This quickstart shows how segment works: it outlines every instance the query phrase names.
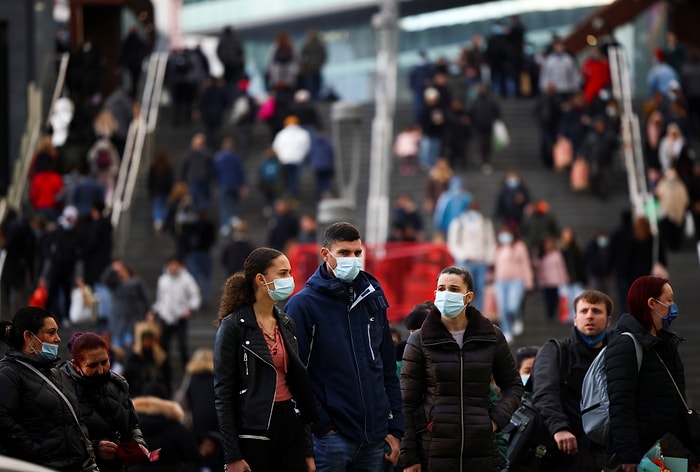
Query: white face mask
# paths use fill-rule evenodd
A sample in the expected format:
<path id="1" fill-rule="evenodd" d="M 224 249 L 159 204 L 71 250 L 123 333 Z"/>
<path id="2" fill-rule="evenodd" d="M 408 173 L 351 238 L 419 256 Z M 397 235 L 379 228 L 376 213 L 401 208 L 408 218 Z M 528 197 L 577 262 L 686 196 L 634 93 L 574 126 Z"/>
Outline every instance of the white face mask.
<path id="1" fill-rule="evenodd" d="M 360 272 L 362 262 L 360 258 L 354 257 L 337 257 L 329 251 L 329 253 L 336 261 L 336 267 L 332 271 L 337 279 L 349 282 L 354 280 Z"/>

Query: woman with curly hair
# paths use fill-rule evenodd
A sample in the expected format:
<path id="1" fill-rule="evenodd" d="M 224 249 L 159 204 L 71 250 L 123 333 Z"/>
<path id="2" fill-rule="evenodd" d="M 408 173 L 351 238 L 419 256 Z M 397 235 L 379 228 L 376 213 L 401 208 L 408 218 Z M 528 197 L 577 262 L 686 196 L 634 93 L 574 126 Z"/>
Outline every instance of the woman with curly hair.
<path id="1" fill-rule="evenodd" d="M 218 316 L 219 327 L 216 335 L 214 355 L 214 376 L 215 402 L 221 434 L 224 442 L 225 472 L 314 471 L 315 467 L 309 424 L 316 419 L 316 410 L 305 368 L 299 357 L 294 321 L 276 307 L 276 302 L 286 300 L 295 291 L 290 262 L 284 254 L 271 248 L 257 248 L 246 258 L 243 270 L 229 277 L 224 285 Z"/>

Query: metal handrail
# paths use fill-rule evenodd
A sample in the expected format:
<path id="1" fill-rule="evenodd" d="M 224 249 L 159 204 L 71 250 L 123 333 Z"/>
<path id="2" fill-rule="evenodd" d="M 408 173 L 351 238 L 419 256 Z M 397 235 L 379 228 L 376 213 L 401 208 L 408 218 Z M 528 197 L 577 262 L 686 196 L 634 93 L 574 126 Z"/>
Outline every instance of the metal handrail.
<path id="1" fill-rule="evenodd" d="M 631 203 L 635 214 L 643 214 L 647 203 L 650 197 L 647 188 L 645 172 L 645 166 L 642 149 L 639 119 L 633 109 L 631 95 L 631 84 L 625 51 L 618 45 L 611 45 L 608 50 L 613 90 L 613 94 L 621 106 L 621 112 L 623 147 Z M 651 225 L 655 232 L 656 221 L 652 217 Z"/>
<path id="2" fill-rule="evenodd" d="M 127 139 L 115 188 L 114 198 L 112 204 L 111 222 L 118 235 L 118 252 L 123 253 L 129 230 L 129 223 L 128 218 L 123 218 L 124 213 L 129 213 L 133 199 L 146 141 L 155 130 L 157 122 L 160 100 L 167 61 L 167 53 L 152 53 L 149 59 L 140 108 L 138 113 L 131 122 L 127 135 Z"/>
<path id="3" fill-rule="evenodd" d="M 68 53 L 64 53 L 60 55 L 59 69 L 51 101 L 46 115 L 46 126 L 50 126 L 50 119 L 56 102 L 61 95 L 64 88 L 68 65 L 70 57 Z"/>

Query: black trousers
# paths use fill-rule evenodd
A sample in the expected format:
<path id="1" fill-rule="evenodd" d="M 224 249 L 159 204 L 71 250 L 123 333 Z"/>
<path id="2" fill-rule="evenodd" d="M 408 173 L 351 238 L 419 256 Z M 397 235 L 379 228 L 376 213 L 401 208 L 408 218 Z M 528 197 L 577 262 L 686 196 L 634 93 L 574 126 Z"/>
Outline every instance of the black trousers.
<path id="1" fill-rule="evenodd" d="M 294 408 L 294 404 L 292 400 L 280 402 L 275 402 L 269 429 L 266 431 L 242 430 L 240 437 L 240 448 L 243 456 L 253 472 L 307 472 L 305 457 L 306 457 L 304 427 Z"/>

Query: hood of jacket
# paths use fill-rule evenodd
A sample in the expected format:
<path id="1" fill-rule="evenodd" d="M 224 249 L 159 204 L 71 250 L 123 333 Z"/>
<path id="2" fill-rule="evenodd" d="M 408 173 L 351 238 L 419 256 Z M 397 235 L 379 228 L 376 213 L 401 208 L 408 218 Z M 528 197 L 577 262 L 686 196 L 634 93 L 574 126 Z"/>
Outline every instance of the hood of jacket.
<path id="1" fill-rule="evenodd" d="M 176 421 L 183 424 L 185 417 L 185 413 L 181 406 L 177 403 L 173 401 L 151 396 L 145 396 L 143 397 L 136 397 L 132 400 L 136 413 L 140 416 L 144 415 L 157 416 L 162 416 L 170 420 Z"/>

